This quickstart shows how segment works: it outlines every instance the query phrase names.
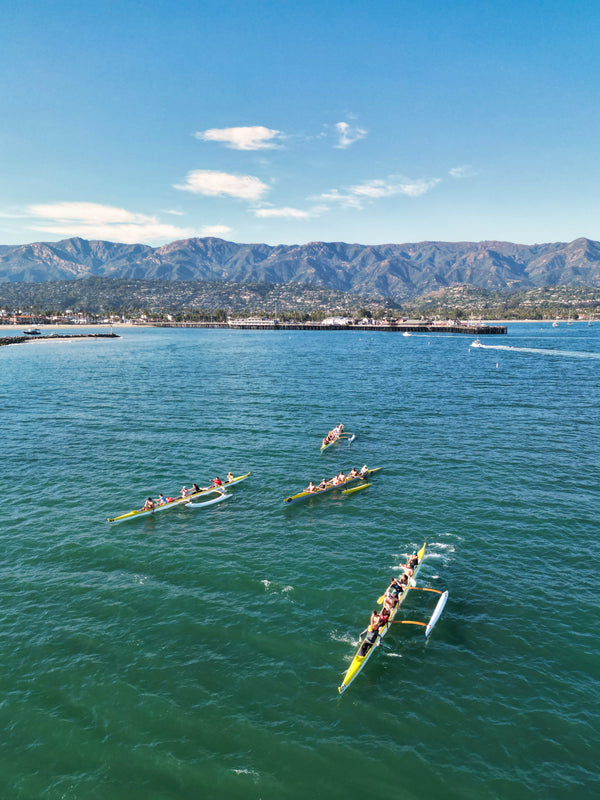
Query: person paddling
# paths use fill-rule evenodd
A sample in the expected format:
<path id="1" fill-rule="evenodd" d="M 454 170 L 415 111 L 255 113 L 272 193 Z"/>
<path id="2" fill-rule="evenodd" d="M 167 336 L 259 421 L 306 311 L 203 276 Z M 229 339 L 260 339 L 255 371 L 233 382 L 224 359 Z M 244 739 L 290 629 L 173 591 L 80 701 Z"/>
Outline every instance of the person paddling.
<path id="1" fill-rule="evenodd" d="M 379 635 L 378 630 L 380 626 L 381 618 L 380 613 L 375 609 L 372 613 L 369 625 L 359 636 L 359 640 L 364 634 L 366 634 L 358 655 L 362 657 L 366 655 L 371 647 L 374 645 L 377 640 Z"/>

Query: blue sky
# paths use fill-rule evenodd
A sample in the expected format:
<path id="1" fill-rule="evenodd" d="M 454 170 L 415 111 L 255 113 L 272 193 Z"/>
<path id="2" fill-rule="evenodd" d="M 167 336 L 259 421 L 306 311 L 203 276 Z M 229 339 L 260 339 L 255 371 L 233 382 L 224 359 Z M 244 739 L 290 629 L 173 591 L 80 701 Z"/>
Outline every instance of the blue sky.
<path id="1" fill-rule="evenodd" d="M 318 2 L 131 0 L 89 2 L 2 0 L 0 107 L 0 245 L 59 240 L 70 236 L 157 245 L 194 236 L 215 236 L 237 242 L 293 243 L 340 241 L 368 244 L 432 240 L 455 241 L 506 240 L 527 243 L 571 240 L 581 236 L 600 240 L 600 3 L 514 0 L 327 1 Z"/>

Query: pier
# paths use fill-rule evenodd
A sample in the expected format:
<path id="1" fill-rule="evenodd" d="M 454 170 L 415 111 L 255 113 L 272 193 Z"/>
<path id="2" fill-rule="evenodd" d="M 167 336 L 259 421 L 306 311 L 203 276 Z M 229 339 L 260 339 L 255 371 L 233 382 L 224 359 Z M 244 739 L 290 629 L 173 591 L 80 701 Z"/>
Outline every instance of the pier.
<path id="1" fill-rule="evenodd" d="M 352 331 L 364 333 L 371 332 L 420 333 L 432 334 L 439 333 L 465 334 L 472 336 L 497 335 L 507 334 L 506 326 L 447 324 L 423 323 L 371 324 L 333 324 L 311 323 L 292 323 L 269 320 L 259 321 L 232 320 L 228 322 L 164 322 L 152 323 L 152 327 L 187 328 L 212 328 L 246 330 L 255 330 Z"/>

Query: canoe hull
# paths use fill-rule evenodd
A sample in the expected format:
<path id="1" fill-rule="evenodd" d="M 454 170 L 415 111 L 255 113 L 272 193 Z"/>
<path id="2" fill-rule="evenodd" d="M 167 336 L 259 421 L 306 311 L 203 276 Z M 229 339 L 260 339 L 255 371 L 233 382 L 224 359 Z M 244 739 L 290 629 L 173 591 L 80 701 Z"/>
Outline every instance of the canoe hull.
<path id="1" fill-rule="evenodd" d="M 153 509 L 146 510 L 140 509 L 134 510 L 122 515 L 107 520 L 109 524 L 113 524 L 153 515 L 159 512 L 178 506 L 185 505 L 195 499 L 221 492 L 221 490 L 245 480 L 251 473 L 246 474 L 236 477 L 231 481 L 223 483 L 222 487 L 204 487 L 198 492 L 191 494 L 186 497 L 176 498 L 173 502 L 157 506 Z"/>
<path id="2" fill-rule="evenodd" d="M 339 693 L 343 694 L 359 674 L 389 629 L 400 607 L 406 598 L 410 590 L 410 586 L 400 597 L 398 603 L 391 613 L 388 621 L 382 629 L 376 642 L 372 645 L 364 656 L 359 655 L 362 648 L 362 644 L 359 648 L 345 675 L 341 685 L 338 688 Z M 420 569 L 425 552 L 426 544 L 418 551 L 419 562 L 414 570 L 410 583 L 414 586 L 416 577 Z"/>
<path id="3" fill-rule="evenodd" d="M 383 468 L 375 468 L 367 471 L 367 478 L 363 478 L 357 477 L 348 479 L 345 483 L 327 487 L 321 490 L 313 492 L 308 492 L 304 491 L 284 499 L 283 503 L 290 504 L 304 500 L 310 497 L 317 497 L 329 492 L 336 490 L 344 490 L 345 487 L 359 481 L 365 481 L 373 474 L 381 470 Z"/>

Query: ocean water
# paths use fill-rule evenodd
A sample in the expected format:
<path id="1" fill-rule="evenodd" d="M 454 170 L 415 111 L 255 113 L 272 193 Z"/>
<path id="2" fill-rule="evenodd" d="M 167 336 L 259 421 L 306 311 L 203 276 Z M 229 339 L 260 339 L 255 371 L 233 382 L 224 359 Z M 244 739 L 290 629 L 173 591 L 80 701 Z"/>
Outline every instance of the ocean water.
<path id="1" fill-rule="evenodd" d="M 37 343 L 0 348 L 1 441 L 0 720 L 1 730 L 0 797 L 12 800 L 341 799 L 402 797 L 408 800 L 596 798 L 600 787 L 600 665 L 598 569 L 600 325 L 509 324 L 508 336 L 483 339 L 486 348 L 470 350 L 468 336 L 325 332 L 124 329 L 120 340 Z M 418 626 L 395 626 L 345 695 L 336 691 L 372 610 L 404 554 L 428 542 L 419 585 L 449 591 L 447 607 L 428 641 Z M 181 487 L 229 472 L 252 474 L 227 501 L 205 509 L 180 508 L 110 527 L 105 519 L 140 506 L 148 495 L 177 494 Z M 351 495 L 331 494 L 289 507 L 282 499 L 323 478 L 364 464 L 384 467 L 367 490 Z M 414 591 L 402 606 L 401 618 L 425 621 L 435 605 L 435 595 Z M 358 438 L 319 454 L 320 438 L 340 420 Z"/>

